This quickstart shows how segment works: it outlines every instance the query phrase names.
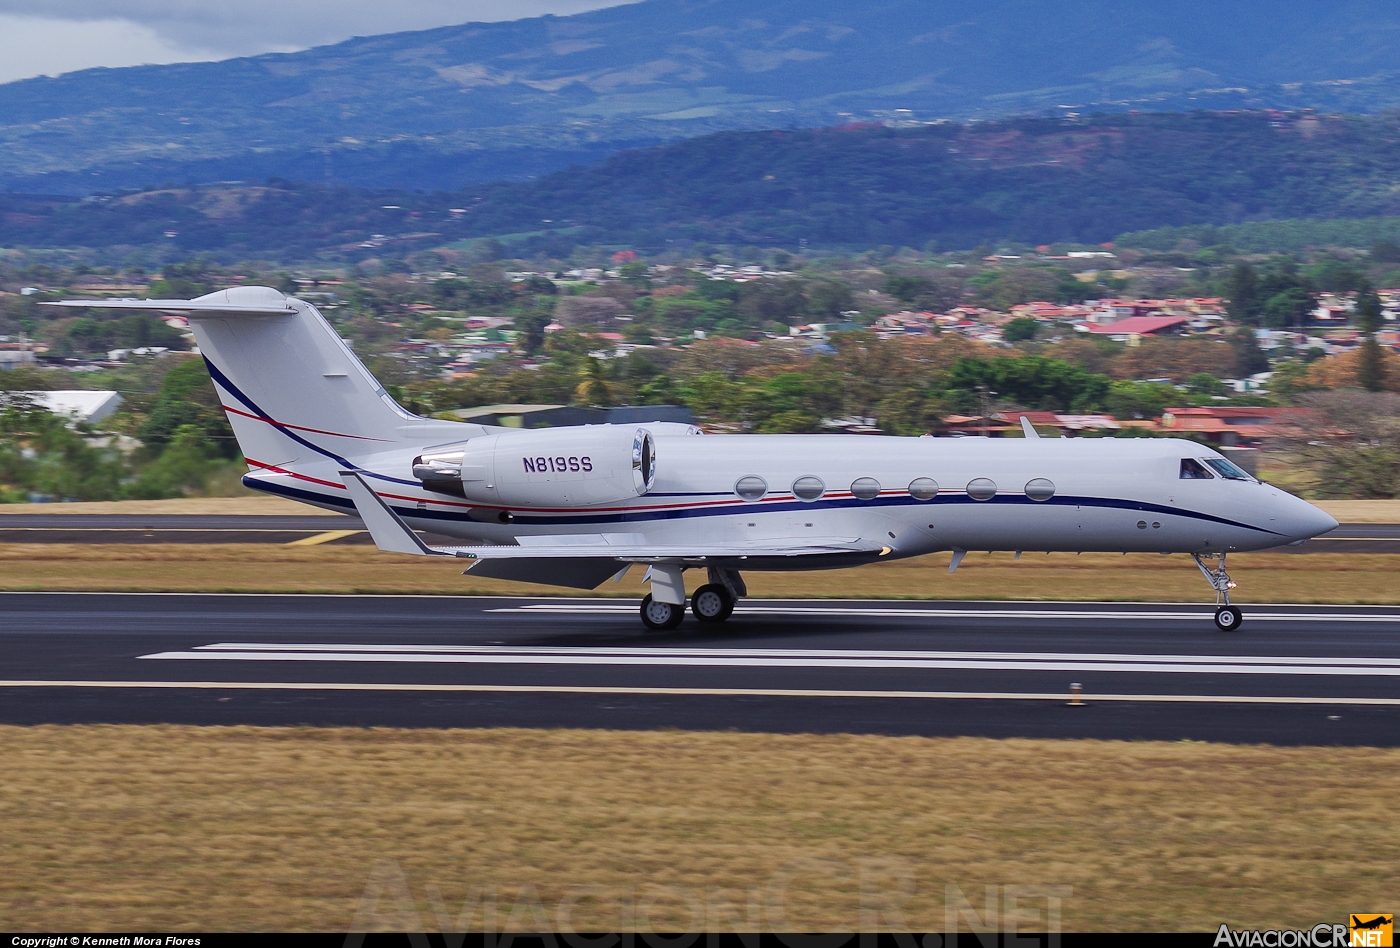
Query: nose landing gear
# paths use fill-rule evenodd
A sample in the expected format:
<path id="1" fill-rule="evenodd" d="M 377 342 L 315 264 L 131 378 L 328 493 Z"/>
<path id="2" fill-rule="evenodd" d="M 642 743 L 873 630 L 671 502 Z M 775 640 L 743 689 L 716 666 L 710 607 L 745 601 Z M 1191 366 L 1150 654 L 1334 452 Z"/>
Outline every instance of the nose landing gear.
<path id="1" fill-rule="evenodd" d="M 1214 617 L 1215 623 L 1220 630 L 1228 632 L 1238 629 L 1244 619 L 1241 608 L 1230 603 L 1229 590 L 1235 588 L 1237 584 L 1230 580 L 1225 568 L 1226 553 L 1216 554 L 1192 554 L 1194 561 L 1216 593 L 1216 609 Z"/>

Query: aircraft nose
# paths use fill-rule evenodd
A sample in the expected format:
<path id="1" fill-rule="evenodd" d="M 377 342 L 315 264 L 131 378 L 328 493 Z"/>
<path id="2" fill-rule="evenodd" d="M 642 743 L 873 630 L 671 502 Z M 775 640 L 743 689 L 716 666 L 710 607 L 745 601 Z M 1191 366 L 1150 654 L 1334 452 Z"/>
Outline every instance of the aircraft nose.
<path id="1" fill-rule="evenodd" d="M 1314 505 L 1294 497 L 1286 520 L 1287 532 L 1297 540 L 1310 539 L 1332 531 L 1338 527 L 1338 521 L 1333 517 Z"/>

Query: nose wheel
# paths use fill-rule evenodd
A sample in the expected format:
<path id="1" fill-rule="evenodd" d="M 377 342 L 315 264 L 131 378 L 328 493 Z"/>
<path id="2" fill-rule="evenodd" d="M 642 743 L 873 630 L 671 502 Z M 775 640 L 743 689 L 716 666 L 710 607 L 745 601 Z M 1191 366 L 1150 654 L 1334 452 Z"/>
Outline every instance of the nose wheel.
<path id="1" fill-rule="evenodd" d="M 1230 603 L 1229 591 L 1238 585 L 1230 580 L 1225 568 L 1226 553 L 1216 554 L 1192 554 L 1197 566 L 1216 592 L 1216 608 L 1214 620 L 1219 630 L 1228 632 L 1238 629 L 1244 619 L 1241 608 Z"/>
<path id="2" fill-rule="evenodd" d="M 649 593 L 642 601 L 640 612 L 641 618 L 645 626 L 652 630 L 669 630 L 678 627 L 684 618 L 685 605 L 676 605 L 655 600 Z"/>

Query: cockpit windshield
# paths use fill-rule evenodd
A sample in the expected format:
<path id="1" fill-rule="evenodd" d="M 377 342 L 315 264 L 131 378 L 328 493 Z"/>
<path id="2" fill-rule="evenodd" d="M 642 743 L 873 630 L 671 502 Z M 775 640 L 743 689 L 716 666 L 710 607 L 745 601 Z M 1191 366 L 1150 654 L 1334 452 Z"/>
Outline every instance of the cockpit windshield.
<path id="1" fill-rule="evenodd" d="M 1191 458 L 1183 458 L 1180 464 L 1180 479 L 1214 479 L 1214 475 L 1198 461 Z"/>
<path id="2" fill-rule="evenodd" d="M 1252 481 L 1251 476 L 1228 460 L 1221 458 L 1206 458 L 1205 463 L 1226 479 Z"/>

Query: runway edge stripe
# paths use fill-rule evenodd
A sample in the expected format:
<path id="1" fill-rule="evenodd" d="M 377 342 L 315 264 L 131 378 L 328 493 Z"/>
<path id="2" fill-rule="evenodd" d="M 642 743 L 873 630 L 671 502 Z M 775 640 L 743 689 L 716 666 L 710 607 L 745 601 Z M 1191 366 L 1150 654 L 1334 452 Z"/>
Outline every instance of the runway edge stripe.
<path id="1" fill-rule="evenodd" d="M 662 697 L 763 697 L 958 700 L 1020 700 L 1065 702 L 1070 696 L 1065 693 L 943 692 L 840 690 L 686 688 L 623 687 L 389 683 L 120 681 L 84 680 L 0 680 L 0 688 L 94 688 L 103 689 L 346 691 L 423 693 L 500 693 L 655 696 Z M 1336 706 L 1379 706 L 1400 707 L 1400 698 L 1205 695 L 1102 694 L 1081 696 L 1084 703 L 1183 703 Z"/>

